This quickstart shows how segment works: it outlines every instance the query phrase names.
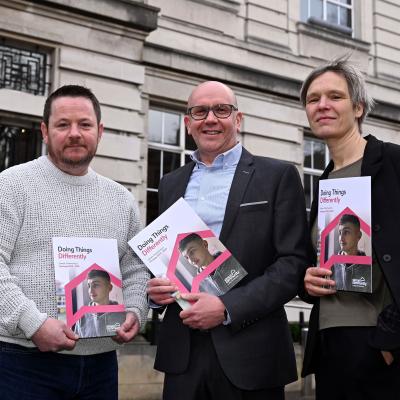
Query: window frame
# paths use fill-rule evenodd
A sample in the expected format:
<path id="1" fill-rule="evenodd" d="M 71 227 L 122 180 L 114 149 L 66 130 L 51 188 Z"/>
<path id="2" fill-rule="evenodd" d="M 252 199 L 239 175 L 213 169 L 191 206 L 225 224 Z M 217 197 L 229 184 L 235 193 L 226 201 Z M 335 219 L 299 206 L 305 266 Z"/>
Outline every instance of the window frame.
<path id="1" fill-rule="evenodd" d="M 37 96 L 48 96 L 51 90 L 54 77 L 53 66 L 54 61 L 53 58 L 53 50 L 50 48 L 37 43 L 28 42 L 22 41 L 4 36 L 0 36 L 0 45 L 10 49 L 12 55 L 15 49 L 15 57 L 18 58 L 18 51 L 20 52 L 19 57 L 28 57 L 27 53 L 36 54 L 44 59 L 43 65 L 40 65 L 40 69 L 39 73 L 43 79 L 43 82 L 38 83 L 38 89 L 28 88 L 29 79 L 25 83 L 22 75 L 20 76 L 20 80 L 11 79 L 14 75 L 15 69 L 11 68 L 9 72 L 11 76 L 9 83 L 6 77 L 6 71 L 4 71 L 4 78 L 5 76 L 4 86 L 0 85 L 0 88 L 19 91 L 24 93 L 28 93 Z M 20 64 L 19 72 L 20 72 L 27 68 L 28 64 Z M 20 88 L 16 88 L 19 84 Z M 32 76 L 26 75 L 29 78 Z"/>
<path id="2" fill-rule="evenodd" d="M 30 161 L 35 159 L 46 153 L 45 149 L 46 147 L 42 140 L 42 137 L 40 127 L 40 120 L 37 118 L 31 118 L 25 115 L 17 115 L 6 113 L 0 113 L 0 126 L 7 126 L 19 130 L 23 133 L 26 131 L 31 134 L 35 133 L 36 137 L 31 139 L 30 146 L 36 147 L 36 152 L 27 157 L 23 157 L 14 155 L 15 159 L 22 158 L 24 159 L 22 163 Z M 16 163 L 7 162 L 7 154 L 4 155 L 6 164 L 5 169 L 19 164 L 18 162 Z M 11 139 L 8 143 L 12 144 Z M 0 172 L 4 170 L 1 168 Z"/>
<path id="3" fill-rule="evenodd" d="M 354 0 L 351 0 L 351 4 L 342 3 L 338 0 L 322 0 L 322 19 L 318 17 L 313 16 L 311 12 L 311 0 L 302 0 L 306 7 L 306 11 L 305 22 L 313 24 L 319 25 L 326 28 L 336 30 L 344 34 L 354 37 L 355 31 L 355 7 Z M 327 20 L 327 15 L 328 3 L 340 7 L 350 10 L 351 14 L 351 26 L 346 26 L 338 24 L 333 23 Z"/>
<path id="4" fill-rule="evenodd" d="M 317 177 L 321 176 L 324 170 L 330 161 L 330 157 L 328 148 L 326 144 L 323 140 L 316 138 L 312 136 L 311 132 L 305 131 L 303 138 L 303 180 L 305 184 L 306 176 Z M 312 143 L 320 143 L 324 144 L 325 153 L 325 157 L 324 164 L 325 164 L 324 169 L 320 169 L 312 167 L 307 167 L 304 165 L 305 153 L 305 149 L 304 145 L 306 140 Z M 313 200 L 314 192 L 315 188 L 312 185 L 312 179 L 310 185 L 310 201 L 309 208 L 307 204 L 306 207 L 307 214 L 309 214 Z M 313 165 L 314 153 L 315 152 L 311 151 L 311 165 Z"/>
<path id="5" fill-rule="evenodd" d="M 177 114 L 180 116 L 179 139 L 179 145 L 174 145 L 157 142 L 152 141 L 148 139 L 147 146 L 147 166 L 146 189 L 146 204 L 147 206 L 148 193 L 158 193 L 158 188 L 151 188 L 148 183 L 149 171 L 148 155 L 150 150 L 156 150 L 161 152 L 160 157 L 160 174 L 159 179 L 161 180 L 164 174 L 163 167 L 164 169 L 164 152 L 174 153 L 179 155 L 180 157 L 179 167 L 185 165 L 186 158 L 192 154 L 194 150 L 191 150 L 186 147 L 186 129 L 184 121 L 185 113 L 182 109 L 175 108 L 157 104 L 150 104 L 148 116 L 150 115 L 150 111 L 157 111 L 163 113 L 162 118 L 162 130 L 164 127 L 164 118 L 166 113 Z M 149 224 L 149 217 L 146 206 L 146 220 Z M 147 124 L 150 124 L 149 119 Z"/>

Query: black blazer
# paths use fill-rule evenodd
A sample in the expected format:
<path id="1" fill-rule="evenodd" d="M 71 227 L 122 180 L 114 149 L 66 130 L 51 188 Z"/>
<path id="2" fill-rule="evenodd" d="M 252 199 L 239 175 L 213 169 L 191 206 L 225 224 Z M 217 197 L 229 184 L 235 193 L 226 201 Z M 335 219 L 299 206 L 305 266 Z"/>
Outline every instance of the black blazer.
<path id="1" fill-rule="evenodd" d="M 305 207 L 303 191 L 297 170 L 292 165 L 268 158 L 255 157 L 244 149 L 234 176 L 227 203 L 220 239 L 247 271 L 248 275 L 233 289 L 221 297 L 233 322 L 228 326 L 221 325 L 211 330 L 212 339 L 222 368 L 233 384 L 242 389 L 251 390 L 284 385 L 297 378 L 293 347 L 283 304 L 295 297 L 307 264 Z M 156 369 L 169 373 L 183 373 L 187 367 L 190 351 L 190 329 L 183 324 L 179 317 L 180 307 L 174 304 L 168 306 L 162 323 L 155 364 Z M 160 212 L 165 210 L 184 194 L 195 163 L 192 162 L 163 177 L 159 188 Z"/>
<path id="2" fill-rule="evenodd" d="M 384 277 L 396 305 L 400 307 L 400 175 L 400 146 L 380 141 L 370 134 L 366 137 L 367 143 L 364 153 L 361 170 L 361 176 L 371 176 L 372 192 L 372 245 L 378 262 L 382 269 Z M 318 344 L 317 335 L 319 328 L 319 299 L 304 294 L 300 296 L 306 301 L 315 303 L 310 318 L 309 329 L 303 366 L 302 377 L 316 371 L 316 354 L 318 354 Z M 310 227 L 312 227 L 318 213 L 318 204 L 314 200 L 310 214 Z M 332 160 L 319 179 L 326 179 L 334 167 Z M 311 263 L 315 263 L 316 253 L 311 252 Z M 315 188 L 314 199 L 318 199 L 318 187 Z"/>

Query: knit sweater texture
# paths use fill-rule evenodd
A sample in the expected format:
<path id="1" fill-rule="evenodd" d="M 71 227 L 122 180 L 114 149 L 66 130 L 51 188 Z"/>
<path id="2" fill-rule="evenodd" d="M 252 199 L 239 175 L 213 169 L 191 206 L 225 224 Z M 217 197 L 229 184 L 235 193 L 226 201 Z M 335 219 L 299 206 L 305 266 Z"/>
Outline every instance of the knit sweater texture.
<path id="1" fill-rule="evenodd" d="M 53 164 L 46 155 L 36 160 L 7 169 L 0 174 L 0 341 L 8 342 L 30 347 L 35 346 L 30 339 L 48 317 L 57 319 L 57 308 L 55 278 L 52 250 L 52 237 L 73 237 L 112 238 L 117 240 L 123 286 L 123 293 L 126 309 L 135 313 L 142 324 L 146 321 L 147 312 L 146 286 L 149 276 L 146 268 L 130 248 L 127 242 L 141 229 L 138 207 L 131 193 L 123 187 L 109 179 L 99 175 L 91 169 L 83 176 L 75 176 L 64 173 Z M 118 345 L 110 338 L 79 339 L 74 350 L 62 353 L 83 355 L 100 353 L 116 349 Z"/>

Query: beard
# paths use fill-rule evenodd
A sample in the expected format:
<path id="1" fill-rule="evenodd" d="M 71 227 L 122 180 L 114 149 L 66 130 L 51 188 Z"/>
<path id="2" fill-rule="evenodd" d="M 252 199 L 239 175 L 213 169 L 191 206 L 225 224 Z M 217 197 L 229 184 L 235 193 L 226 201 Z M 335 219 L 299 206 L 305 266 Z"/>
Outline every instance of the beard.
<path id="1" fill-rule="evenodd" d="M 82 166 L 89 165 L 93 158 L 94 158 L 97 148 L 97 147 L 91 151 L 88 150 L 86 155 L 79 158 L 75 158 L 64 156 L 63 154 L 59 155 L 56 154 L 51 147 L 50 145 L 48 148 L 48 152 L 50 156 L 53 160 L 58 161 L 65 165 L 73 167 L 75 166 L 78 167 Z"/>
<path id="2" fill-rule="evenodd" d="M 89 165 L 93 158 L 94 158 L 95 152 L 95 151 L 91 153 L 87 153 L 87 155 L 86 156 L 79 159 L 73 159 L 66 157 L 61 156 L 60 161 L 66 165 L 70 166 L 74 166 L 78 167 L 82 166 Z M 49 153 L 51 155 L 50 150 Z"/>
<path id="3" fill-rule="evenodd" d="M 72 168 L 77 167 L 89 166 L 90 163 L 94 157 L 96 153 L 97 149 L 97 144 L 93 149 L 88 148 L 85 144 L 80 141 L 82 140 L 71 141 L 64 147 L 62 152 L 55 151 L 53 147 L 53 143 L 49 139 L 48 146 L 48 153 L 52 159 L 58 164 L 59 163 Z M 70 146 L 83 146 L 86 150 L 86 154 L 78 158 L 74 157 L 69 157 L 64 154 L 64 150 Z"/>

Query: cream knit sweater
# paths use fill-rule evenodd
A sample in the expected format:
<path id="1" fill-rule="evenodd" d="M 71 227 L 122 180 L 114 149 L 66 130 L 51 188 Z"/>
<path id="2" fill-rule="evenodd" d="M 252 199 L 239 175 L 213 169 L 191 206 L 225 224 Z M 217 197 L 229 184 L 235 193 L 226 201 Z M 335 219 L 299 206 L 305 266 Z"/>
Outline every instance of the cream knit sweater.
<path id="1" fill-rule="evenodd" d="M 52 237 L 63 236 L 110 238 L 117 238 L 123 284 L 123 291 L 125 304 L 128 310 L 135 312 L 142 324 L 147 316 L 146 284 L 149 276 L 146 268 L 126 243 L 141 229 L 137 205 L 130 193 L 120 185 L 97 174 L 91 168 L 85 176 L 73 176 L 60 171 L 45 155 L 36 160 L 10 168 L 0 174 L 0 341 L 10 342 L 25 346 L 35 346 L 30 339 L 48 317 L 57 318 L 56 291 L 52 252 Z M 94 354 L 112 350 L 118 347 L 110 338 L 80 339 L 74 350 L 63 352 L 70 354 Z"/>

